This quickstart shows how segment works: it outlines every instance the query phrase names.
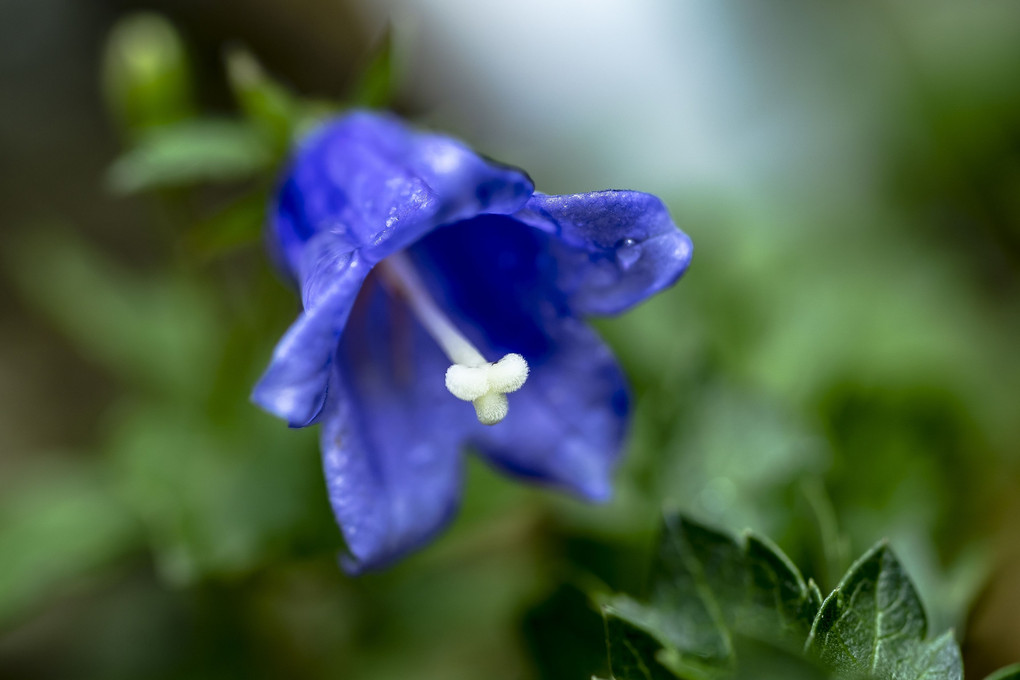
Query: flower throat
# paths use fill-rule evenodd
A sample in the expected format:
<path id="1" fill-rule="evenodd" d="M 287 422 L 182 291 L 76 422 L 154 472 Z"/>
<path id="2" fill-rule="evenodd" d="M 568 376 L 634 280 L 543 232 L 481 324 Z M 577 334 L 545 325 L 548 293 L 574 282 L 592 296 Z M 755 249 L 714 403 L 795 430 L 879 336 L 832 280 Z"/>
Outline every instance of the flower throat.
<path id="1" fill-rule="evenodd" d="M 512 353 L 504 355 L 498 362 L 488 362 L 478 349 L 466 338 L 430 296 L 409 258 L 402 252 L 388 257 L 375 266 L 383 284 L 391 293 L 402 298 L 429 334 L 437 343 L 452 363 L 446 373 L 445 384 L 449 392 L 459 399 L 472 402 L 478 419 L 482 424 L 493 425 L 502 421 L 508 413 L 508 402 L 506 394 L 520 389 L 528 378 L 529 366 L 520 354 Z"/>

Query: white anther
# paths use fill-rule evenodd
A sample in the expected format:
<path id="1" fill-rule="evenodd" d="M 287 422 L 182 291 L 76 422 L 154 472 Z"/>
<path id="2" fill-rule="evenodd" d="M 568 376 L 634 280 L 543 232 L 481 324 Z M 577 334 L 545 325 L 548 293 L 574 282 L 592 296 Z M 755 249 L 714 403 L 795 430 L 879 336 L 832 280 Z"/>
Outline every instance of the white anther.
<path id="1" fill-rule="evenodd" d="M 474 401 L 489 392 L 489 379 L 490 365 L 476 366 L 466 366 L 459 364 L 452 364 L 446 372 L 445 380 L 446 388 L 457 398 L 466 401 Z"/>
<path id="2" fill-rule="evenodd" d="M 402 297 L 453 364 L 446 372 L 445 383 L 449 392 L 459 399 L 473 403 L 479 421 L 489 426 L 503 421 L 508 412 L 508 402 L 505 394 L 520 389 L 528 378 L 529 370 L 527 362 L 520 354 L 511 353 L 494 363 L 487 363 L 484 357 L 447 317 L 429 295 L 410 260 L 405 254 L 398 253 L 380 262 L 377 268 L 383 282 L 390 291 Z"/>
<path id="3" fill-rule="evenodd" d="M 489 386 L 494 390 L 501 393 L 513 392 L 521 388 L 529 375 L 529 368 L 525 359 L 520 354 L 512 353 L 506 355 L 496 363 L 489 365 L 488 380 Z"/>
<path id="4" fill-rule="evenodd" d="M 494 425 L 502 421 L 508 413 L 508 401 L 505 395 L 497 392 L 489 392 L 473 401 L 477 417 L 480 422 L 485 425 Z"/>
<path id="5" fill-rule="evenodd" d="M 529 369 L 526 361 L 520 354 L 507 354 L 500 361 L 479 366 L 451 365 L 446 374 L 446 387 L 456 397 L 462 400 L 473 402 L 479 421 L 490 426 L 499 422 L 508 414 L 508 403 L 505 394 L 520 389 L 528 377 Z"/>

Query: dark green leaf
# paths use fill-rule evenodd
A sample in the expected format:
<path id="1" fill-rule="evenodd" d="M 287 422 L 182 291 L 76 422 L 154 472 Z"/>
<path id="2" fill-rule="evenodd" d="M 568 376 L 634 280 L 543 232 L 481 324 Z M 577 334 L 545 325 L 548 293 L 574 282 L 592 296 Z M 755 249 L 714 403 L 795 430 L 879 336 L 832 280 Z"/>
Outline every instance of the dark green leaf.
<path id="1" fill-rule="evenodd" d="M 586 677 L 596 673 L 604 674 L 606 666 L 603 642 L 600 633 L 605 625 L 598 612 L 593 609 L 590 599 L 579 588 L 569 585 L 563 585 L 526 614 L 523 629 L 524 639 L 534 663 L 536 680 L 559 680 L 574 675 Z"/>
<path id="2" fill-rule="evenodd" d="M 740 680 L 827 680 L 832 676 L 814 660 L 804 656 L 801 649 L 786 648 L 743 637 L 736 637 L 735 643 L 738 666 L 730 677 Z"/>
<path id="3" fill-rule="evenodd" d="M 985 680 L 1020 680 L 1020 664 L 1015 664 L 1002 668 L 988 676 Z"/>
<path id="4" fill-rule="evenodd" d="M 766 538 L 752 533 L 746 537 L 746 564 L 748 571 L 748 609 L 739 613 L 740 619 L 734 623 L 741 630 L 756 637 L 771 637 L 770 633 L 779 632 L 781 639 L 798 639 L 808 632 L 810 625 L 822 601 L 816 586 L 812 588 L 805 583 L 799 571 L 779 548 Z"/>
<path id="5" fill-rule="evenodd" d="M 722 663 L 730 659 L 732 652 L 724 611 L 730 602 L 744 598 L 745 571 L 742 553 L 733 538 L 676 516 L 667 516 L 663 534 L 660 541 L 648 611 L 656 630 L 660 631 L 663 638 L 682 653 Z"/>
<path id="6" fill-rule="evenodd" d="M 813 607 L 816 612 L 820 608 L 824 598 L 817 584 L 813 579 L 808 579 L 808 587 L 810 592 L 810 596 L 813 602 Z"/>
<path id="7" fill-rule="evenodd" d="M 250 124 L 224 120 L 206 119 L 179 123 L 154 129 L 143 136 L 135 147 L 119 158 L 109 170 L 108 181 L 112 189 L 121 193 L 131 193 L 148 189 L 179 186 L 211 181 L 227 181 L 245 179 L 268 167 L 273 157 L 264 138 Z"/>
<path id="8" fill-rule="evenodd" d="M 816 610 L 811 592 L 796 567 L 767 539 L 751 534 L 741 541 L 677 515 L 667 516 L 653 579 L 651 606 L 661 611 L 674 613 L 667 618 L 674 620 L 677 648 L 710 658 L 726 658 L 731 652 L 727 631 L 734 630 L 754 638 L 800 642 L 807 633 Z"/>
<path id="9" fill-rule="evenodd" d="M 613 680 L 674 680 L 677 676 L 665 668 L 656 658 L 663 647 L 653 633 L 635 623 L 634 612 L 622 613 L 614 605 L 605 605 L 603 611 L 605 620 L 608 655 Z"/>
<path id="10" fill-rule="evenodd" d="M 957 680 L 963 677 L 959 650 L 950 632 L 931 642 L 926 641 L 927 619 L 916 590 L 888 545 L 884 541 L 867 553 L 853 565 L 838 587 L 824 602 L 812 628 L 807 647 L 825 663 L 846 677 L 923 678 L 930 680 Z"/>
<path id="11" fill-rule="evenodd" d="M 383 108 L 390 104 L 396 85 L 396 76 L 391 33 L 388 29 L 374 51 L 370 60 L 363 70 L 353 89 L 349 99 L 353 105 L 374 108 Z"/>
<path id="12" fill-rule="evenodd" d="M 625 597 L 616 598 L 610 603 L 612 617 L 627 622 L 657 639 L 663 648 L 671 669 L 686 668 L 687 676 L 699 668 L 728 669 L 735 665 L 734 635 L 775 643 L 781 647 L 799 648 L 808 632 L 819 602 L 817 590 L 809 588 L 795 566 L 767 539 L 751 534 L 742 541 L 691 521 L 679 515 L 668 515 L 660 542 L 649 603 L 642 604 Z M 634 643 L 629 649 L 643 649 Z"/>

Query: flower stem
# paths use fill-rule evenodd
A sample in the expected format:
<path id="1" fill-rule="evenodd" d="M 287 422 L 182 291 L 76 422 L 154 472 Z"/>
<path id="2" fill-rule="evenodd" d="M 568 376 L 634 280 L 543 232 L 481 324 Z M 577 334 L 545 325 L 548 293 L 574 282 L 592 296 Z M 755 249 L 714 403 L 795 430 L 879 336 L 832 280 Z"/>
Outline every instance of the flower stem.
<path id="1" fill-rule="evenodd" d="M 467 339 L 444 313 L 429 294 L 409 258 L 400 252 L 387 258 L 375 266 L 385 287 L 393 294 L 405 300 L 417 318 L 442 349 L 453 364 L 447 371 L 445 378 L 446 387 L 454 397 L 473 403 L 479 421 L 487 425 L 493 425 L 503 420 L 508 412 L 507 393 L 520 389 L 528 377 L 529 367 L 523 356 L 511 353 L 494 363 L 488 362 L 477 348 Z"/>
<path id="2" fill-rule="evenodd" d="M 488 363 L 484 357 L 443 312 L 429 294 L 413 265 L 405 254 L 397 253 L 388 257 L 375 266 L 384 283 L 391 292 L 402 297 L 407 303 L 422 324 L 439 345 L 452 363 L 467 366 L 481 366 Z"/>

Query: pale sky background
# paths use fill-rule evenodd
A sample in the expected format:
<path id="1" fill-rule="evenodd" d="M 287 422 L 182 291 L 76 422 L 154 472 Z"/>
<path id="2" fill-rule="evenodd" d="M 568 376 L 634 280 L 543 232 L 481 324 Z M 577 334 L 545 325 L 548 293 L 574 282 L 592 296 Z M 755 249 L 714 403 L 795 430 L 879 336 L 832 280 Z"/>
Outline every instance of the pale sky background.
<path id="1" fill-rule="evenodd" d="M 880 105 L 895 105 L 896 79 L 887 43 L 874 40 L 874 17 L 851 7 L 809 10 L 798 0 L 762 3 L 710 0 L 520 0 L 510 3 L 469 0 L 363 0 L 366 20 L 379 30 L 391 16 L 407 79 L 405 88 L 430 106 L 429 123 L 469 139 L 497 158 L 526 168 L 545 192 L 566 192 L 597 188 L 637 188 L 667 195 L 715 192 L 761 198 L 774 193 L 834 191 L 848 201 L 866 188 Z M 816 169 L 837 163 L 841 174 L 853 178 L 833 188 Z"/>

